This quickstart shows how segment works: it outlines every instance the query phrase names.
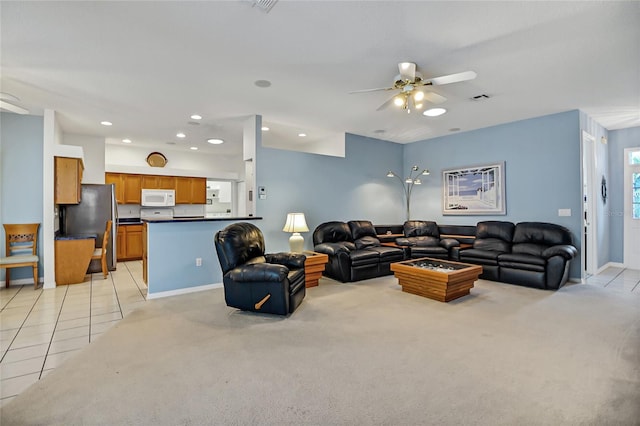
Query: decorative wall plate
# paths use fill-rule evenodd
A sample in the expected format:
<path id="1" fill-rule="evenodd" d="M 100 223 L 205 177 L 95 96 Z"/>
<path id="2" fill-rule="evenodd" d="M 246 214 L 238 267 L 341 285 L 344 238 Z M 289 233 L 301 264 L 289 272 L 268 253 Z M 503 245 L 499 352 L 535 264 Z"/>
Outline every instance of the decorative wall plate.
<path id="1" fill-rule="evenodd" d="M 167 159 L 162 153 L 158 152 L 152 152 L 147 156 L 146 160 L 148 164 L 152 167 L 164 167 L 168 161 Z"/>

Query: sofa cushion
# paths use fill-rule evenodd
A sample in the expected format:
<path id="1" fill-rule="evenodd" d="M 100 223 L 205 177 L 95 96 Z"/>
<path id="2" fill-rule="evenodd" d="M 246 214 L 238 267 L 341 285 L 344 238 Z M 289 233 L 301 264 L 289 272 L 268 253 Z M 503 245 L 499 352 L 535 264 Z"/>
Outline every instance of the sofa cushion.
<path id="1" fill-rule="evenodd" d="M 511 222 L 499 221 L 486 221 L 482 222 L 479 222 L 476 227 L 476 237 L 473 246 L 474 249 L 495 251 L 502 252 L 510 252 L 515 225 Z"/>
<path id="2" fill-rule="evenodd" d="M 375 251 L 367 249 L 361 250 L 355 250 L 350 252 L 349 256 L 351 260 L 351 265 L 355 267 L 360 265 L 367 264 L 377 264 L 379 261 L 379 253 Z"/>
<path id="3" fill-rule="evenodd" d="M 505 253 L 499 255 L 498 262 L 501 267 L 510 267 L 524 269 L 529 269 L 529 266 L 536 266 L 539 267 L 532 270 L 544 270 L 546 263 L 545 259 L 539 256 L 535 255 L 519 253 Z"/>
<path id="4" fill-rule="evenodd" d="M 372 251 L 377 253 L 381 261 L 399 260 L 403 260 L 404 256 L 404 251 L 399 248 L 383 246 L 376 247 L 368 247 L 365 251 Z"/>
<path id="5" fill-rule="evenodd" d="M 566 228 L 562 226 L 554 224 L 541 222 L 520 222 L 515 227 L 513 238 L 513 244 L 526 243 L 531 243 L 549 246 L 556 245 L 572 245 L 572 241 L 571 232 Z"/>
<path id="6" fill-rule="evenodd" d="M 372 222 L 364 220 L 355 220 L 353 221 L 349 221 L 348 224 L 351 234 L 352 239 L 355 240 L 368 236 L 375 237 L 377 236 L 375 228 L 372 223 Z"/>
<path id="7" fill-rule="evenodd" d="M 320 225 L 314 230 L 313 237 L 314 246 L 323 243 L 332 243 L 346 241 L 353 241 L 349 227 L 346 222 L 334 221 L 326 222 Z"/>
<path id="8" fill-rule="evenodd" d="M 436 222 L 430 221 L 406 221 L 403 226 L 404 237 L 414 237 L 427 236 L 434 237 L 438 239 L 440 238 L 438 226 Z"/>
<path id="9" fill-rule="evenodd" d="M 369 247 L 373 247 L 380 246 L 380 241 L 376 238 L 371 236 L 367 236 L 355 240 L 355 245 L 358 250 Z"/>
<path id="10" fill-rule="evenodd" d="M 522 254 L 526 254 L 534 256 L 538 256 L 541 257 L 543 252 L 547 249 L 547 246 L 539 244 L 531 243 L 522 243 L 518 244 L 514 244 L 512 247 L 512 253 Z"/>

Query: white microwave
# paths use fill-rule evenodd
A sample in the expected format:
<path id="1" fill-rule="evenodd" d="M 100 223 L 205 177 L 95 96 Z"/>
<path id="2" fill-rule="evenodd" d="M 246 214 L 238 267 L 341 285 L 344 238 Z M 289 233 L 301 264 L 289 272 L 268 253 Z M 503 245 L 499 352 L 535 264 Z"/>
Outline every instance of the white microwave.
<path id="1" fill-rule="evenodd" d="M 165 189 L 141 189 L 141 205 L 147 207 L 158 207 L 175 206 L 175 190 Z"/>

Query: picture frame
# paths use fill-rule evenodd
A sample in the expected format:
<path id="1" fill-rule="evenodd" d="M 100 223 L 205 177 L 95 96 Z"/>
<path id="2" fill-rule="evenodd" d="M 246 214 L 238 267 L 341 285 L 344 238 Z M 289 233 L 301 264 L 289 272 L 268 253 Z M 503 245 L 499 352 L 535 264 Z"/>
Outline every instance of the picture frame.
<path id="1" fill-rule="evenodd" d="M 495 163 L 471 166 L 453 169 L 443 170 L 443 202 L 442 206 L 444 215 L 506 215 L 505 184 L 505 161 Z"/>

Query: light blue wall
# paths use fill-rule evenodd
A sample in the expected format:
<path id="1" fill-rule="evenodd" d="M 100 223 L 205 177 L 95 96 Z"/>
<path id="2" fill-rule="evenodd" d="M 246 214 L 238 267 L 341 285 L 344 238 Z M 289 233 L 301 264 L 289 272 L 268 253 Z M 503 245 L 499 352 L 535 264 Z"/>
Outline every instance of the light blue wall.
<path id="1" fill-rule="evenodd" d="M 43 116 L 20 115 L 11 113 L 0 113 L 0 223 L 42 223 L 43 217 Z M 30 268 L 16 268 L 11 271 L 11 279 L 32 278 L 32 272 Z M 42 225 L 39 231 L 38 250 L 40 256 L 39 277 L 43 277 L 42 256 L 41 251 L 42 231 Z M 4 256 L 4 228 L 0 229 L 1 237 L 1 252 Z M 5 280 L 5 270 L 1 269 L 1 279 Z"/>
<path id="2" fill-rule="evenodd" d="M 264 234 L 268 252 L 287 251 L 290 234 L 281 231 L 288 212 L 304 212 L 310 231 L 302 234 L 305 239 L 305 249 L 312 249 L 312 232 L 321 223 L 333 220 L 343 221 L 365 219 L 377 224 L 403 223 L 402 194 L 399 185 L 386 177 L 387 170 L 401 171 L 403 145 L 365 137 L 346 134 L 346 154 L 344 158 L 258 147 L 256 177 L 258 186 L 264 186 L 267 192 L 267 200 L 257 200 L 257 215 L 264 218 L 259 225 Z"/>
<path id="3" fill-rule="evenodd" d="M 579 111 L 571 111 L 555 114 L 408 144 L 404 151 L 404 167 L 407 171 L 415 162 L 431 169 L 431 177 L 422 186 L 422 193 L 415 193 L 412 199 L 412 218 L 430 220 L 445 224 L 473 225 L 483 220 L 530 221 L 550 222 L 565 226 L 572 232 L 576 246 L 580 248 L 581 216 L 582 211 L 580 173 L 581 169 Z M 482 215 L 466 216 L 442 214 L 442 170 L 488 163 L 493 163 L 505 160 L 506 215 Z M 580 278 L 580 259 L 571 264 L 570 277 Z M 558 209 L 571 209 L 572 217 L 558 217 Z"/>
<path id="4" fill-rule="evenodd" d="M 609 197 L 607 213 L 610 218 L 610 262 L 616 262 L 623 263 L 624 245 L 623 239 L 624 225 L 623 170 L 624 172 L 624 150 L 627 148 L 640 147 L 640 127 L 617 130 L 613 130 L 609 132 L 609 168 L 610 172 L 609 187 Z"/>

